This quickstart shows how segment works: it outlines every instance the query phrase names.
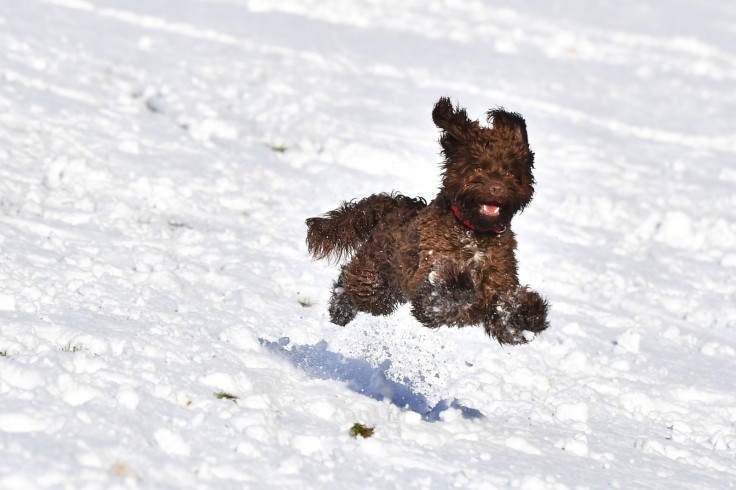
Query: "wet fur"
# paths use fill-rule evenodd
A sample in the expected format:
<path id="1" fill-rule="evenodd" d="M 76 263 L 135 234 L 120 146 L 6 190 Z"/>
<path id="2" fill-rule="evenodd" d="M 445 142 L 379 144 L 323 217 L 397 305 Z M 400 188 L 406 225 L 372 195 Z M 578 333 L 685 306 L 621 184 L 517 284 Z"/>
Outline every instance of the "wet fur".
<path id="1" fill-rule="evenodd" d="M 413 316 L 426 327 L 479 325 L 502 344 L 526 343 L 532 336 L 528 332 L 537 333 L 547 328 L 547 303 L 539 294 L 519 284 L 515 257 L 516 241 L 510 226 L 511 218 L 528 205 L 534 193 L 534 155 L 529 147 L 524 119 L 518 114 L 495 108 L 487 113 L 489 128 L 469 119 L 465 110 L 453 106 L 448 98 L 442 97 L 435 105 L 431 116 L 442 132 L 439 140 L 444 158 L 442 186 L 438 195 L 431 203 L 397 194 L 376 194 L 357 201 L 350 201 L 321 217 L 307 219 L 307 246 L 314 259 L 347 260 L 334 284 L 329 309 L 331 320 L 338 325 L 346 325 L 361 311 L 376 315 L 389 315 L 400 304 L 411 302 Z M 497 214 L 487 211 L 498 208 Z"/>

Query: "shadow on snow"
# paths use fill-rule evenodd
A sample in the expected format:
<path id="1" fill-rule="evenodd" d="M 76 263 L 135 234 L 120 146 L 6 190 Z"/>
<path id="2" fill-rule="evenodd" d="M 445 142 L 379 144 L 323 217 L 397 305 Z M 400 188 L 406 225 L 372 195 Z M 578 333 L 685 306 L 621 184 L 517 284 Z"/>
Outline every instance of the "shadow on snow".
<path id="1" fill-rule="evenodd" d="M 293 345 L 289 347 L 289 339 L 285 337 L 274 342 L 259 338 L 262 345 L 272 351 L 284 356 L 296 367 L 301 369 L 313 378 L 338 380 L 344 382 L 353 391 L 377 400 L 387 399 L 400 408 L 410 410 L 422 415 L 423 420 L 433 422 L 439 420 L 441 413 L 451 407 L 460 410 L 463 417 L 469 419 L 482 418 L 483 414 L 478 410 L 461 405 L 457 400 L 442 400 L 433 407 L 429 406 L 424 394 L 412 392 L 411 386 L 387 379 L 385 374 L 392 363 L 388 359 L 375 369 L 365 360 L 347 358 L 341 354 L 327 350 L 327 343 L 322 341 L 314 345 Z"/>

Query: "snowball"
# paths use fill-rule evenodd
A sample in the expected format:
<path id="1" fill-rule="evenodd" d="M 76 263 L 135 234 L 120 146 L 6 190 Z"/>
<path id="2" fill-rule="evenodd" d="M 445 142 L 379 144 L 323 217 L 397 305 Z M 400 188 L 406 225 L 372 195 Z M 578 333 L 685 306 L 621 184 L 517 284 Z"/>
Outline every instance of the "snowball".
<path id="1" fill-rule="evenodd" d="M 12 294 L 0 293 L 0 311 L 11 311 L 15 310 L 16 306 L 16 297 Z"/>
<path id="2" fill-rule="evenodd" d="M 537 447 L 531 444 L 525 439 L 521 437 L 517 436 L 513 436 L 506 439 L 505 444 L 510 448 L 522 452 L 529 454 L 536 455 L 541 455 L 542 453 Z"/>
<path id="3" fill-rule="evenodd" d="M 168 429 L 158 429 L 154 434 L 154 439 L 161 449 L 163 451 L 168 454 L 174 455 L 189 456 L 190 452 L 190 446 L 181 435 Z"/>
<path id="4" fill-rule="evenodd" d="M 562 421 L 574 421 L 585 422 L 588 420 L 589 408 L 587 404 L 583 402 L 577 402 L 579 403 L 560 404 L 555 411 L 555 417 Z"/>

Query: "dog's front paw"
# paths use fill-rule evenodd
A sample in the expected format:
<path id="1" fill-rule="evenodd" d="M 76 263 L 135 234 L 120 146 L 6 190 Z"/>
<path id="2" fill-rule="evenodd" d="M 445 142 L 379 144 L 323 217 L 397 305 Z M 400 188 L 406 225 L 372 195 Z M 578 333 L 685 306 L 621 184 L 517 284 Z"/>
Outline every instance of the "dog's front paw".
<path id="1" fill-rule="evenodd" d="M 535 334 L 548 328 L 547 315 L 547 303 L 538 293 L 525 287 L 520 287 L 515 290 L 502 295 L 491 317 L 490 323 L 485 326 L 487 333 L 495 338 L 500 344 L 519 344 L 526 343 L 533 339 Z"/>
<path id="2" fill-rule="evenodd" d="M 346 293 L 340 281 L 334 285 L 332 295 L 329 304 L 329 311 L 331 323 L 341 326 L 345 326 L 353 320 L 357 314 L 357 310 Z"/>
<path id="3" fill-rule="evenodd" d="M 454 261 L 445 261 L 437 266 L 429 275 L 429 281 L 436 295 L 437 301 L 442 301 L 453 304 L 457 308 L 464 308 L 475 302 L 479 297 L 475 280 L 470 270 Z"/>
<path id="4" fill-rule="evenodd" d="M 432 328 L 437 328 L 443 325 L 459 325 L 463 323 L 462 319 L 468 308 L 477 302 L 479 297 L 475 281 L 470 271 L 448 261 L 435 268 L 430 274 L 424 286 L 412 297 L 412 313 L 423 325 Z"/>

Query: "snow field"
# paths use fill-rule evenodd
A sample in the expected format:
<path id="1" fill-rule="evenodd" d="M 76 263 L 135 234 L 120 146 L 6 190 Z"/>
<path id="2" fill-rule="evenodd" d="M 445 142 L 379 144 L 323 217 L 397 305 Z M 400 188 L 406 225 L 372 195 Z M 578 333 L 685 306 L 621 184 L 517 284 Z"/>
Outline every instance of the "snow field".
<path id="1" fill-rule="evenodd" d="M 166 1 L 4 0 L 0 8 L 0 363 L 0 488 L 732 488 L 736 479 L 736 396 L 734 392 L 736 303 L 736 174 L 734 12 L 728 5 L 620 1 L 614 11 L 577 2 L 358 2 Z M 309 261 L 304 244 L 304 219 L 332 209 L 342 200 L 390 190 L 432 198 L 438 186 L 438 148 L 429 110 L 440 95 L 453 96 L 475 119 L 497 104 L 525 115 L 537 163 L 537 193 L 530 207 L 514 221 L 522 280 L 549 297 L 552 327 L 525 347 L 501 348 L 476 329 L 428 331 L 413 320 L 406 307 L 387 319 L 361 315 L 345 329 L 329 324 L 325 308 L 336 266 Z M 352 439 L 347 431 L 356 421 L 375 428 L 373 437 Z"/>

